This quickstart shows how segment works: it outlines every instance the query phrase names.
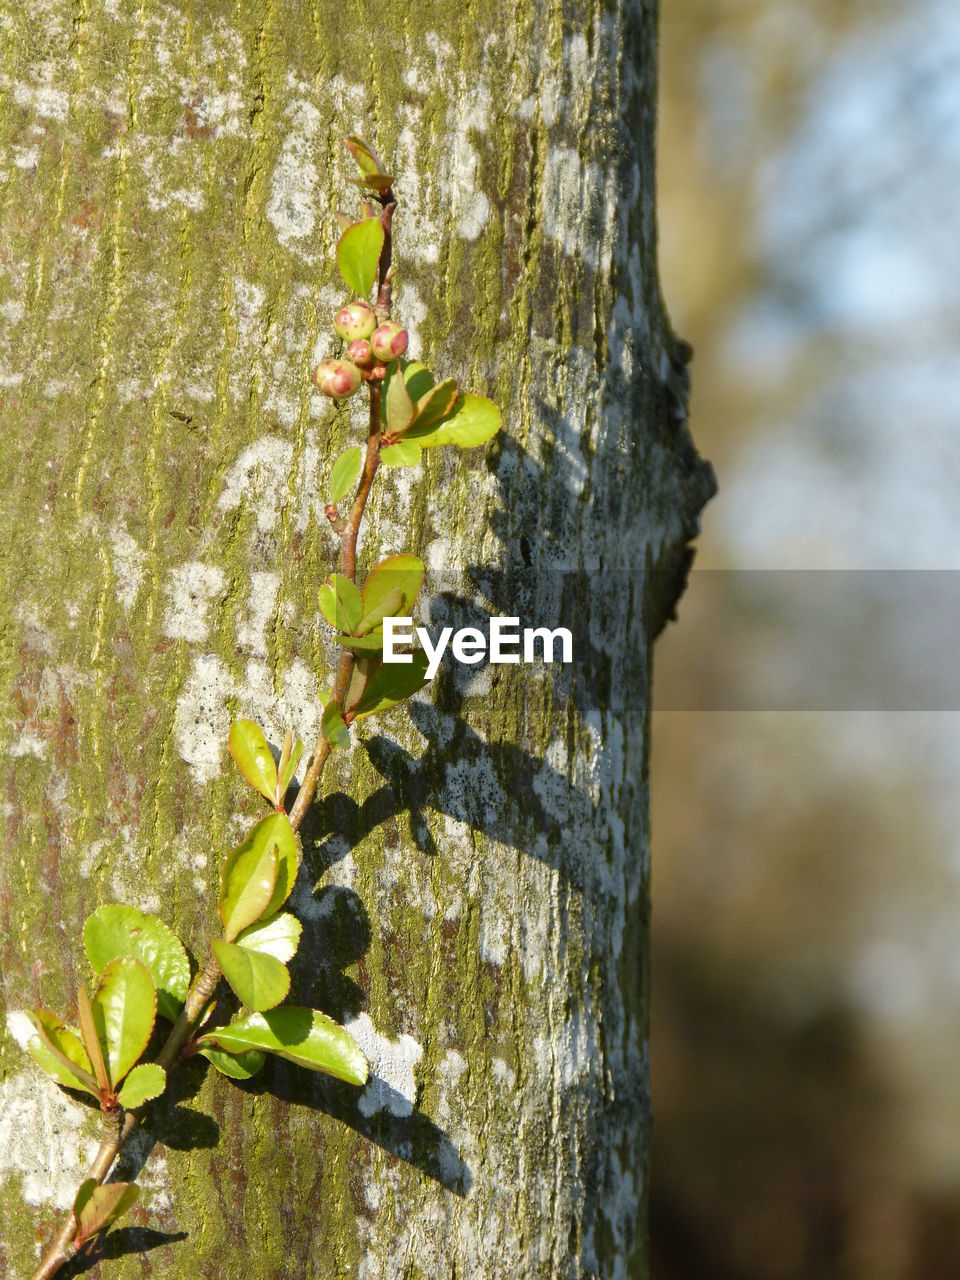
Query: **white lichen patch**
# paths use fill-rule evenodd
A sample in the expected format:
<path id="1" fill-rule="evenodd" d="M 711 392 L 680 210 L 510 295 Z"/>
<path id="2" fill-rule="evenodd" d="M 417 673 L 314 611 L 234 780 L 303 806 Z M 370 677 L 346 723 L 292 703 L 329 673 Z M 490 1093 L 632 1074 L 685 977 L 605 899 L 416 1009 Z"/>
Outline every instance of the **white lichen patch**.
<path id="1" fill-rule="evenodd" d="M 208 610 L 210 603 L 224 594 L 226 582 L 223 572 L 217 567 L 194 561 L 169 571 L 167 587 L 168 602 L 164 615 L 164 633 L 169 637 L 195 643 L 204 641 L 208 632 Z"/>
<path id="2" fill-rule="evenodd" d="M 118 523 L 110 528 L 109 540 L 117 596 L 124 608 L 129 611 L 135 602 L 143 579 L 146 554 L 138 545 L 134 538 Z"/>
<path id="3" fill-rule="evenodd" d="M 30 1205 L 51 1205 L 60 1211 L 69 1208 L 87 1168 L 96 1153 L 98 1145 L 92 1112 L 72 1099 L 38 1068 L 28 1067 L 0 1083 L 0 1185 L 12 1176 L 20 1175 L 23 1199 Z M 15 1013 L 13 1029 L 8 1016 L 8 1029 L 13 1034 L 20 1029 Z"/>
<path id="4" fill-rule="evenodd" d="M 267 657 L 267 630 L 275 615 L 277 594 L 280 587 L 280 579 L 277 574 L 270 572 L 254 572 L 251 577 L 251 587 L 248 599 L 248 609 L 247 618 L 239 627 L 237 636 L 239 644 L 252 656 L 263 658 Z"/>
<path id="5" fill-rule="evenodd" d="M 69 98 L 66 92 L 52 84 L 44 84 L 34 85 L 18 81 L 13 88 L 13 98 L 17 105 L 33 111 L 37 117 L 63 123 L 67 119 L 69 105 Z"/>
<path id="6" fill-rule="evenodd" d="M 392 1041 L 377 1032 L 368 1014 L 362 1012 L 357 1018 L 345 1024 L 371 1065 L 371 1077 L 358 1101 L 358 1110 L 367 1118 L 383 1109 L 398 1117 L 411 1116 L 416 1097 L 415 1067 L 423 1055 L 422 1047 L 410 1036 L 405 1034 L 397 1041 Z"/>
<path id="7" fill-rule="evenodd" d="M 258 530 L 263 533 L 274 531 L 288 491 L 288 477 L 293 461 L 293 445 L 276 435 L 261 438 L 245 448 L 227 474 L 223 490 L 217 504 L 219 510 L 228 512 L 242 506 L 255 510 Z"/>
<path id="8" fill-rule="evenodd" d="M 290 75 L 288 89 L 292 95 L 285 112 L 289 123 L 289 131 L 283 143 L 273 176 L 271 195 L 266 207 L 266 216 L 276 230 L 279 241 L 285 248 L 302 247 L 299 243 L 312 234 L 319 212 L 317 195 L 320 179 L 314 158 L 322 118 L 315 105 L 303 93 L 304 88 Z"/>

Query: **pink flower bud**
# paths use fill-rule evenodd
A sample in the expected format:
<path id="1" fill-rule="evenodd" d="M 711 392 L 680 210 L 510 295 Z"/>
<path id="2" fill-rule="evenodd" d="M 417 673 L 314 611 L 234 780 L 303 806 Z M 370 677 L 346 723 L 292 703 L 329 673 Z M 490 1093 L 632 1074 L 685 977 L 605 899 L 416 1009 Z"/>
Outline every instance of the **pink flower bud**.
<path id="1" fill-rule="evenodd" d="M 376 327 L 377 322 L 373 308 L 365 301 L 357 300 L 341 308 L 334 317 L 334 329 L 339 336 L 348 342 L 369 337 Z"/>
<path id="2" fill-rule="evenodd" d="M 344 399 L 355 393 L 361 385 L 362 377 L 359 369 L 352 362 L 328 359 L 320 362 L 313 372 L 313 379 L 318 388 L 325 394 L 336 399 Z"/>
<path id="3" fill-rule="evenodd" d="M 370 343 L 373 353 L 379 360 L 390 361 L 398 358 L 406 352 L 408 343 L 408 332 L 396 324 L 388 321 L 376 328 L 370 336 Z"/>
<path id="4" fill-rule="evenodd" d="M 350 360 L 362 368 L 366 368 L 373 364 L 374 358 L 370 343 L 365 339 L 358 339 L 353 341 L 348 345 L 346 353 Z"/>

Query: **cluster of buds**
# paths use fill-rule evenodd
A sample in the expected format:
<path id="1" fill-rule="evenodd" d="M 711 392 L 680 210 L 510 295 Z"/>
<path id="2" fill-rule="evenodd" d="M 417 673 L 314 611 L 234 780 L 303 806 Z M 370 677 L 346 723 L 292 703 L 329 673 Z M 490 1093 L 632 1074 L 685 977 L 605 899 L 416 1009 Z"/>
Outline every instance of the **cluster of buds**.
<path id="1" fill-rule="evenodd" d="M 313 371 L 313 379 L 318 388 L 326 395 L 339 400 L 353 395 L 364 381 L 379 381 L 385 377 L 387 363 L 402 356 L 407 351 L 408 337 L 407 331 L 396 324 L 388 321 L 378 325 L 376 314 L 367 301 L 357 300 L 342 307 L 334 316 L 334 330 L 347 344 L 346 359 L 328 359 L 321 361 Z"/>

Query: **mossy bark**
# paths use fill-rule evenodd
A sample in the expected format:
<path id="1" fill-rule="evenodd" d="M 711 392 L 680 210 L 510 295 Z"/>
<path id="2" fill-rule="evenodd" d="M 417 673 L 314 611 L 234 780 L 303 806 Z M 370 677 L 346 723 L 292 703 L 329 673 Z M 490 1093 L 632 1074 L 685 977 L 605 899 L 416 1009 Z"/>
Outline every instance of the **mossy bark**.
<path id="1" fill-rule="evenodd" d="M 223 853 L 259 808 L 225 756 L 230 716 L 253 715 L 277 742 L 288 722 L 310 744 L 335 653 L 315 614 L 316 587 L 335 564 L 336 541 L 323 516 L 325 476 L 340 448 L 363 437 L 362 407 L 334 408 L 309 386 L 310 365 L 330 348 L 336 206 L 355 206 L 341 137 L 355 128 L 372 139 L 398 178 L 396 315 L 410 326 L 413 352 L 503 406 L 504 435 L 484 451 L 436 451 L 417 472 L 381 473 L 362 537 L 361 564 L 400 548 L 421 552 L 432 570 L 427 604 L 433 622 L 471 608 L 577 630 L 573 667 L 445 668 L 426 697 L 373 723 L 325 780 L 325 794 L 304 830 L 304 871 L 292 902 L 306 924 L 293 994 L 353 1023 L 379 1077 L 363 1094 L 275 1063 L 242 1089 L 191 1063 L 125 1163 L 146 1188 L 132 1226 L 106 1245 L 109 1277 L 645 1277 L 644 1202 L 649 1146 L 647 1059 L 647 735 L 651 640 L 669 607 L 709 481 L 686 436 L 674 349 L 657 286 L 654 201 L 655 6 L 627 0 L 415 5 L 142 0 L 0 3 L 0 667 L 2 994 L 9 1033 L 0 1038 L 0 1270 L 24 1277 L 80 1176 L 96 1122 L 40 1075 L 22 1049 L 22 1009 L 39 1004 L 70 1013 L 87 971 L 79 931 L 98 903 L 123 899 L 160 912 L 202 958 Z"/>

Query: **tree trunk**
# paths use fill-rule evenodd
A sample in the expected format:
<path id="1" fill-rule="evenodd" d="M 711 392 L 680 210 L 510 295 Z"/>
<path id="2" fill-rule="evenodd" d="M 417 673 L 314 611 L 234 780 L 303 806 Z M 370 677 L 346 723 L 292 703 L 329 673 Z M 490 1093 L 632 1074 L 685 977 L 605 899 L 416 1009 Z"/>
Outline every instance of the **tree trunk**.
<path id="1" fill-rule="evenodd" d="M 292 902 L 306 927 L 294 974 L 295 997 L 350 1022 L 377 1075 L 362 1093 L 276 1062 L 242 1088 L 191 1061 L 122 1162 L 145 1188 L 132 1224 L 105 1241 L 107 1277 L 646 1277 L 644 1207 L 649 1156 L 647 757 L 651 640 L 673 604 L 709 478 L 685 432 L 682 370 L 658 294 L 654 201 L 655 5 L 632 0 L 398 5 L 50 0 L 33 6 L 6 0 L 1 10 L 0 479 L 3 998 L 9 1034 L 0 1041 L 0 1269 L 24 1277 L 80 1180 L 98 1128 L 91 1113 L 43 1077 L 23 1051 L 25 1007 L 73 1010 L 77 985 L 91 980 L 80 937 L 83 919 L 103 901 L 128 901 L 162 914 L 202 961 L 224 853 L 258 810 L 224 751 L 231 716 L 257 717 L 276 743 L 289 723 L 310 748 L 319 728 L 317 685 L 331 681 L 336 647 L 316 619 L 316 588 L 335 565 L 336 540 L 322 514 L 330 460 L 364 433 L 354 408 L 334 408 L 310 387 L 309 367 L 330 348 L 330 315 L 344 297 L 334 277 L 335 207 L 356 208 L 342 136 L 355 128 L 372 140 L 397 178 L 395 312 L 411 331 L 411 352 L 501 404 L 505 432 L 483 451 L 434 450 L 419 471 L 381 473 L 362 537 L 361 566 L 394 550 L 416 550 L 430 566 L 428 616 L 504 614 L 576 631 L 573 666 L 446 667 L 425 695 L 371 723 L 331 773 L 303 831 L 304 868 Z"/>

